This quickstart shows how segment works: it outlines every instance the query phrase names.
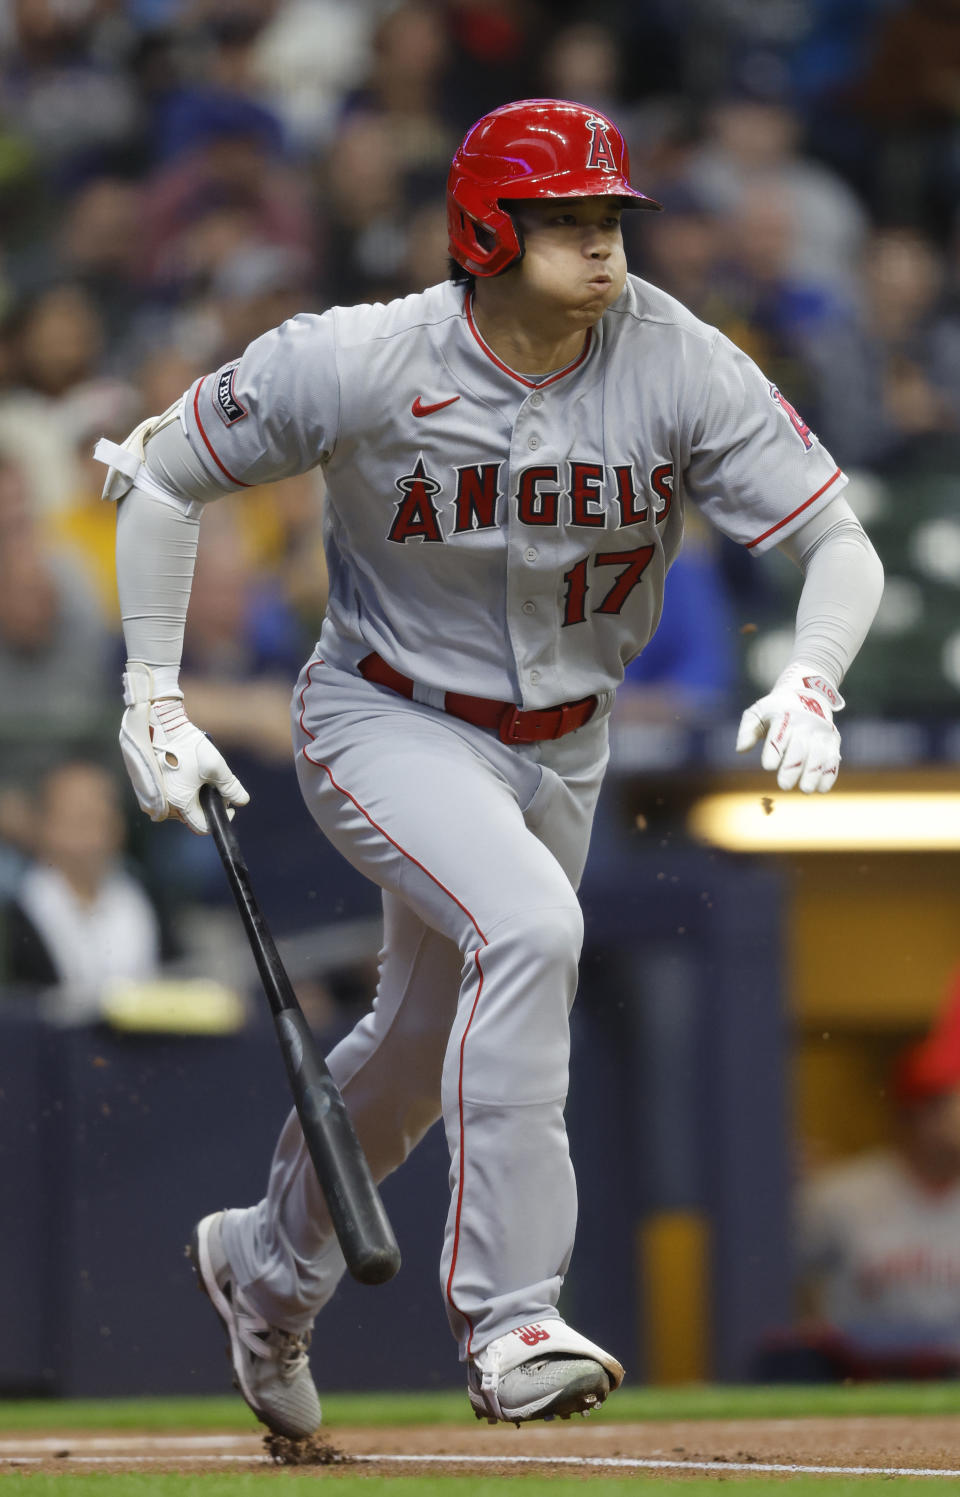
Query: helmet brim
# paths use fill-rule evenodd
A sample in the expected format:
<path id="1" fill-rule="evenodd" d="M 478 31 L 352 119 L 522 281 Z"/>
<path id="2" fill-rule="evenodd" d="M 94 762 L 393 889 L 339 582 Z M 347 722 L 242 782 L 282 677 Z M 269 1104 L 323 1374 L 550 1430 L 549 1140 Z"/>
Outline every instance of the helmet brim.
<path id="1" fill-rule="evenodd" d="M 599 185 L 573 175 L 560 181 L 556 177 L 537 179 L 526 178 L 513 183 L 501 184 L 497 190 L 498 201 L 572 200 L 602 197 L 614 199 L 624 208 L 662 211 L 662 204 L 655 199 L 634 189 L 622 177 Z"/>

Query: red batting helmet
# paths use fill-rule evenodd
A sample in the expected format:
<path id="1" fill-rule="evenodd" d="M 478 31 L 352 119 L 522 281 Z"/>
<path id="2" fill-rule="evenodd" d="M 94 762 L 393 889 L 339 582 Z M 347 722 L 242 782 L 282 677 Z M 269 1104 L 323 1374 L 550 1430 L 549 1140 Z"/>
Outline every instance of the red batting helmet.
<path id="1" fill-rule="evenodd" d="M 450 253 L 459 265 L 476 276 L 494 276 L 522 256 L 522 243 L 509 213 L 502 205 L 504 200 L 609 196 L 621 199 L 624 207 L 659 209 L 661 204 L 630 187 L 628 150 L 619 129 L 600 112 L 575 102 L 551 99 L 532 99 L 506 104 L 483 117 L 468 132 L 453 159 L 448 179 L 447 198 Z"/>

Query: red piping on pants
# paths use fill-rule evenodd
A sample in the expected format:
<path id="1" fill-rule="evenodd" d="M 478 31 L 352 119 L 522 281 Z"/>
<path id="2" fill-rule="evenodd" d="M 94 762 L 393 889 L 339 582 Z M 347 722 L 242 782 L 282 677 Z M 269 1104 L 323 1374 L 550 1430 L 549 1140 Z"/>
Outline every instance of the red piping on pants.
<path id="1" fill-rule="evenodd" d="M 446 1285 L 446 1296 L 452 1308 L 465 1322 L 468 1328 L 466 1355 L 471 1355 L 474 1327 L 472 1319 L 458 1307 L 453 1296 L 453 1281 L 458 1258 L 465 1171 L 465 1127 L 463 1097 L 463 1083 L 465 1044 L 480 1001 L 484 978 L 479 949 L 473 954 L 478 974 L 477 992 L 461 1040 L 459 1056 L 458 1090 L 459 1144 L 459 1174 L 454 1239 L 450 1268 Z M 467 916 L 485 948 L 488 943 L 476 920 L 464 904 L 434 875 L 380 826 L 354 796 L 336 781 L 329 766 L 311 758 L 305 746 L 301 751 L 304 758 L 314 766 L 324 771 L 334 789 L 351 803 L 373 829 L 385 838 L 392 846 L 430 879 Z M 300 727 L 306 737 L 314 742 L 314 736 L 304 723 L 306 685 L 300 693 Z M 315 664 L 322 665 L 324 661 L 315 661 L 307 668 L 307 685 L 312 685 L 311 674 Z"/>

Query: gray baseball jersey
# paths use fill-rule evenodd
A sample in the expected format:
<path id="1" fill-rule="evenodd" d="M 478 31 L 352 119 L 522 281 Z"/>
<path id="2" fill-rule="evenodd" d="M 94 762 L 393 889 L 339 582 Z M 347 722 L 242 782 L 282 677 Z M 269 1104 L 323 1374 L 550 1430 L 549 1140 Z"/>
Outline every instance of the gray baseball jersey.
<path id="1" fill-rule="evenodd" d="M 631 276 L 622 295 L 588 336 L 584 352 L 567 367 L 537 381 L 508 370 L 482 340 L 463 289 L 447 283 L 396 302 L 298 316 L 255 341 L 238 362 L 198 381 L 183 407 L 190 443 L 216 481 L 230 489 L 288 476 L 322 462 L 327 482 L 327 541 L 331 595 L 322 643 L 327 654 L 351 665 L 372 650 L 428 690 L 456 689 L 534 709 L 614 688 L 659 623 L 665 574 L 682 541 L 684 503 L 692 501 L 727 535 L 760 553 L 840 492 L 846 478 L 791 406 L 741 351 L 663 292 Z"/>
<path id="2" fill-rule="evenodd" d="M 465 1359 L 521 1328 L 543 1353 L 574 1241 L 576 1193 L 563 1120 L 569 1049 L 568 1013 L 575 994 L 583 924 L 576 895 L 607 755 L 607 710 L 626 663 L 642 649 L 659 622 L 665 574 L 682 541 L 684 503 L 694 501 L 723 532 L 761 552 L 832 500 L 846 480 L 800 418 L 743 353 L 658 290 L 632 277 L 570 365 L 538 380 L 506 368 L 480 337 L 465 290 L 448 283 L 396 302 L 297 317 L 254 342 L 241 359 L 193 385 L 182 407 L 186 435 L 214 490 L 224 492 L 324 465 L 330 600 L 320 641 L 295 690 L 293 721 L 297 771 L 308 808 L 336 848 L 384 890 L 385 934 L 375 1007 L 328 1058 L 378 1179 L 393 1170 L 441 1114 L 449 1142 L 451 1199 L 440 1270 L 447 1311 Z M 266 1200 L 226 1215 L 222 1239 L 243 1291 L 269 1322 L 301 1330 L 333 1291 L 344 1266 L 293 1115 L 277 1145 Z M 513 744 L 442 711 L 447 690 L 540 709 L 597 693 L 598 708 L 584 726 L 558 739 Z M 415 684 L 412 700 L 362 677 L 356 666 L 373 651 Z"/>

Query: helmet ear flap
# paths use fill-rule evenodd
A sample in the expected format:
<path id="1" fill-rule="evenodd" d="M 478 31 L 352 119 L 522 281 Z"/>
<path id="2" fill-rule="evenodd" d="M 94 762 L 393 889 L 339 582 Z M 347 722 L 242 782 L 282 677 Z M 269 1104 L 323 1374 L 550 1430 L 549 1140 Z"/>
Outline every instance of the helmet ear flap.
<path id="1" fill-rule="evenodd" d="M 462 184 L 464 190 L 448 194 L 448 219 L 451 253 L 456 261 L 472 274 L 482 277 L 498 275 L 522 256 L 523 247 L 512 216 L 499 202 L 491 202 L 471 184 Z"/>
<path id="2" fill-rule="evenodd" d="M 525 242 L 522 227 L 515 209 L 511 207 L 507 201 L 503 200 L 498 202 L 498 206 L 505 214 L 510 222 L 513 237 L 516 241 L 518 247 L 516 256 L 511 264 L 518 263 L 525 256 Z"/>

